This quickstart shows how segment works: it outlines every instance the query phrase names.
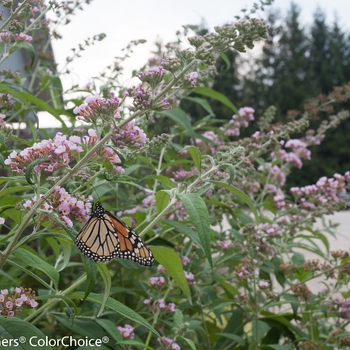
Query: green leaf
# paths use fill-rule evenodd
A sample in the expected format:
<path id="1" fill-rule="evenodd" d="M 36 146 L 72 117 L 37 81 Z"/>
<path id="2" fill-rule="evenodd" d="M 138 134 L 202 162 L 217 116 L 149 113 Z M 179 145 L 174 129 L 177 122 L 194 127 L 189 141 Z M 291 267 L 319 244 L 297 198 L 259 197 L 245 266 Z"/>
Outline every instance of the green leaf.
<path id="1" fill-rule="evenodd" d="M 189 339 L 182 336 L 179 336 L 179 338 L 186 342 L 189 346 L 189 349 L 196 350 L 196 347 L 192 340 Z"/>
<path id="2" fill-rule="evenodd" d="M 144 181 L 147 181 L 148 179 L 157 180 L 159 181 L 164 189 L 171 189 L 176 187 L 176 185 L 169 177 L 162 175 L 151 175 L 143 178 Z"/>
<path id="3" fill-rule="evenodd" d="M 237 335 L 223 332 L 224 333 L 217 333 L 217 335 L 221 335 L 219 336 L 224 337 L 234 341 L 238 344 L 243 348 L 245 346 L 245 342 L 243 338 Z"/>
<path id="4" fill-rule="evenodd" d="M 197 97 L 186 97 L 185 99 L 195 102 L 202 106 L 209 114 L 210 116 L 214 116 L 215 114 L 212 109 L 210 105 L 207 100 Z"/>
<path id="5" fill-rule="evenodd" d="M 189 287 L 186 279 L 181 261 L 177 253 L 172 249 L 164 247 L 158 246 L 151 246 L 150 249 L 151 249 L 155 259 L 158 262 L 165 268 L 167 272 L 174 280 L 181 289 L 191 303 L 191 295 Z"/>
<path id="6" fill-rule="evenodd" d="M 225 72 L 226 70 L 227 72 L 230 68 L 230 61 L 226 54 L 224 53 L 219 53 L 220 57 L 226 64 Z"/>
<path id="7" fill-rule="evenodd" d="M 85 300 L 88 296 L 95 285 L 96 284 L 97 272 L 97 263 L 88 258 L 82 254 L 81 255 L 82 261 L 84 265 L 86 274 L 87 276 L 87 285 L 85 290 L 85 294 L 83 300 Z"/>
<path id="8" fill-rule="evenodd" d="M 193 242 L 201 248 L 204 253 L 206 253 L 205 252 L 200 240 L 199 239 L 197 232 L 193 230 L 185 224 L 179 223 L 181 222 L 171 220 L 163 219 L 162 222 L 167 224 L 173 227 L 190 238 Z"/>
<path id="9" fill-rule="evenodd" d="M 108 269 L 106 265 L 102 263 L 97 263 L 97 267 L 100 274 L 102 278 L 104 285 L 103 299 L 101 305 L 100 309 L 96 317 L 100 317 L 104 310 L 110 293 L 111 287 L 111 277 Z"/>
<path id="10" fill-rule="evenodd" d="M 190 154 L 193 160 L 194 164 L 201 174 L 201 153 L 199 149 L 197 147 L 193 146 L 187 146 L 182 150 L 187 150 Z"/>
<path id="11" fill-rule="evenodd" d="M 198 194 L 194 193 L 187 193 L 183 194 L 179 194 L 178 196 L 188 213 L 191 220 L 195 227 L 203 248 L 207 258 L 212 267 L 211 247 L 210 240 L 210 225 L 209 214 L 208 210 L 204 201 Z"/>
<path id="12" fill-rule="evenodd" d="M 7 196 L 12 193 L 20 192 L 24 192 L 29 190 L 33 191 L 33 188 L 30 186 L 15 186 L 13 187 L 9 187 L 2 190 L 1 189 L 0 196 L 0 197 L 4 197 Z"/>
<path id="13" fill-rule="evenodd" d="M 35 51 L 33 45 L 27 42 L 17 42 L 9 49 L 9 53 L 12 53 L 17 50 L 22 49 L 26 50 L 30 56 L 31 58 L 31 65 L 33 65 L 35 58 Z"/>
<path id="14" fill-rule="evenodd" d="M 267 323 L 264 322 L 259 320 L 254 319 L 252 322 L 252 330 L 253 338 L 256 344 L 259 344 L 270 328 Z"/>
<path id="15" fill-rule="evenodd" d="M 169 203 L 170 199 L 170 195 L 168 193 L 161 190 L 156 193 L 156 200 L 157 212 L 160 213 L 161 213 L 161 211 L 165 209 L 165 208 Z"/>
<path id="16" fill-rule="evenodd" d="M 16 317 L 8 317 L 6 318 L 0 317 L 0 324 L 1 346 L 2 349 L 30 350 L 38 346 L 38 339 L 45 339 L 45 335 L 37 328 L 31 324 L 20 319 Z M 40 348 L 42 350 L 52 350 L 51 346 L 41 345 Z M 24 339 L 23 344 L 19 339 Z M 32 343 L 31 345 L 30 340 Z"/>
<path id="17" fill-rule="evenodd" d="M 259 216 L 257 211 L 255 208 L 254 204 L 248 195 L 247 195 L 242 191 L 236 187 L 220 181 L 212 181 L 210 182 L 219 187 L 224 188 L 228 190 L 239 198 L 248 205 L 251 210 L 255 216 L 257 225 L 259 222 Z"/>
<path id="18" fill-rule="evenodd" d="M 117 342 L 122 341 L 122 337 L 120 333 L 117 328 L 116 324 L 110 320 L 106 319 L 101 319 L 101 318 L 95 320 L 97 324 L 103 328 L 107 333 L 110 336 Z"/>
<path id="19" fill-rule="evenodd" d="M 20 264 L 9 258 L 8 257 L 7 262 L 10 264 L 17 267 L 18 268 L 24 272 L 27 276 L 31 276 L 32 278 L 36 280 L 52 292 L 56 292 L 55 291 L 48 283 L 38 276 L 38 274 L 31 271 Z M 7 277 L 10 278 L 10 276 Z"/>
<path id="20" fill-rule="evenodd" d="M 134 311 L 118 301 L 110 297 L 109 297 L 107 301 L 106 306 L 112 310 L 138 324 L 142 325 L 146 328 L 154 333 L 158 338 L 160 335 L 144 318 Z M 90 293 L 86 300 L 99 304 L 102 304 L 103 300 L 103 296 L 99 294 L 94 293 Z M 77 292 L 68 296 L 71 298 L 75 298 L 82 299 L 85 293 L 82 292 Z"/>
<path id="21" fill-rule="evenodd" d="M 182 311 L 179 309 L 177 309 L 174 314 L 173 321 L 173 326 L 177 328 L 181 326 L 182 325 L 184 321 L 184 317 Z"/>
<path id="22" fill-rule="evenodd" d="M 226 96 L 210 88 L 206 87 L 199 87 L 195 89 L 194 88 L 193 92 L 204 96 L 212 98 L 222 103 L 236 113 L 238 113 L 238 111 L 237 109 Z"/>
<path id="23" fill-rule="evenodd" d="M 195 134 L 189 119 L 187 115 L 182 109 L 178 108 L 174 108 L 172 109 L 167 111 L 163 111 L 159 113 L 172 119 L 177 124 L 182 126 L 183 128 L 194 141 L 195 137 Z"/>
<path id="24" fill-rule="evenodd" d="M 33 170 L 35 166 L 36 166 L 41 163 L 45 162 L 49 160 L 47 157 L 43 157 L 35 160 L 28 165 L 26 169 L 25 176 L 26 179 L 29 184 L 35 184 L 35 181 L 32 181 L 31 176 Z"/>
<path id="25" fill-rule="evenodd" d="M 53 282 L 55 286 L 56 290 L 58 288 L 59 274 L 57 270 L 52 266 L 45 261 L 39 256 L 36 255 L 29 251 L 22 248 L 19 248 L 13 253 L 16 258 L 24 262 L 28 265 L 41 271 L 47 275 Z"/>

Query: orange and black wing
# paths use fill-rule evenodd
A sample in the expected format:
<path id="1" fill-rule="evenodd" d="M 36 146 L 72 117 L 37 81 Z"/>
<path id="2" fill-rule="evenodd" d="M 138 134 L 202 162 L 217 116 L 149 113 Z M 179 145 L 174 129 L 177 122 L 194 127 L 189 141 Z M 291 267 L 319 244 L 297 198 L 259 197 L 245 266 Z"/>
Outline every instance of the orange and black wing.
<path id="1" fill-rule="evenodd" d="M 75 241 L 77 246 L 84 255 L 95 261 L 107 261 L 115 258 L 119 258 L 132 260 L 144 266 L 152 266 L 154 262 L 152 253 L 139 236 L 129 227 L 122 221 L 110 213 L 105 210 L 101 204 L 97 202 L 92 210 L 91 217 L 77 236 Z"/>

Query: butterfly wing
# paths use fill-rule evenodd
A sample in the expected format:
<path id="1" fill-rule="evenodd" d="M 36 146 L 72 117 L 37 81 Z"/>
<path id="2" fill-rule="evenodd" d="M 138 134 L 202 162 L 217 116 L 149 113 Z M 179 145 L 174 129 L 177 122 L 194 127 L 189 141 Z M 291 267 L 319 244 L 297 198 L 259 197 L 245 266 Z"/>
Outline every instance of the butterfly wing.
<path id="1" fill-rule="evenodd" d="M 77 246 L 84 255 L 95 261 L 107 261 L 115 258 L 119 258 L 132 260 L 144 266 L 152 266 L 154 262 L 152 253 L 139 236 L 129 227 L 122 221 L 104 209 L 102 205 L 98 202 L 93 209 L 90 218 L 78 235 L 75 241 Z"/>

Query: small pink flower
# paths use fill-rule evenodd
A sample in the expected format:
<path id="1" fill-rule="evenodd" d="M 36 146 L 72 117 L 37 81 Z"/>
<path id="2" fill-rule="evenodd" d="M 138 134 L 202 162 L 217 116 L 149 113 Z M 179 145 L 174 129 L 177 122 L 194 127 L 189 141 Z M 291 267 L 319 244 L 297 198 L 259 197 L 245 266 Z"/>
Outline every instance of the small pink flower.
<path id="1" fill-rule="evenodd" d="M 193 273 L 185 271 L 184 271 L 186 279 L 189 285 L 194 285 L 197 283 L 194 281 L 194 277 Z"/>
<path id="2" fill-rule="evenodd" d="M 166 271 L 164 267 L 160 264 L 159 264 L 157 268 L 158 272 L 161 273 L 165 273 Z"/>
<path id="3" fill-rule="evenodd" d="M 181 259 L 182 265 L 185 266 L 189 264 L 190 263 L 190 259 L 186 256 L 182 256 Z"/>
<path id="4" fill-rule="evenodd" d="M 31 299 L 30 301 L 30 305 L 33 309 L 34 308 L 38 306 L 38 303 L 33 299 Z"/>
<path id="5" fill-rule="evenodd" d="M 163 286 L 165 285 L 165 281 L 164 277 L 151 277 L 149 280 L 149 284 L 152 286 Z"/>
<path id="6" fill-rule="evenodd" d="M 16 298 L 18 299 L 15 299 L 15 305 L 18 307 L 22 306 L 23 302 L 24 301 L 20 298 Z"/>
<path id="7" fill-rule="evenodd" d="M 134 339 L 134 332 L 133 334 L 134 329 L 133 327 L 127 324 L 126 323 L 124 327 L 119 326 L 117 327 L 119 331 L 123 338 L 123 339 L 127 339 L 132 340 Z"/>
<path id="8" fill-rule="evenodd" d="M 232 247 L 233 245 L 232 241 L 230 240 L 225 240 L 223 241 L 217 241 L 217 245 L 223 250 L 226 250 Z"/>
<path id="9" fill-rule="evenodd" d="M 147 306 L 150 307 L 151 305 L 151 298 L 150 299 L 146 299 L 142 302 Z"/>
<path id="10" fill-rule="evenodd" d="M 165 309 L 167 307 L 166 303 L 164 299 L 160 299 L 154 302 L 157 303 L 159 308 L 161 309 Z"/>
<path id="11" fill-rule="evenodd" d="M 262 280 L 258 282 L 258 284 L 259 288 L 264 289 L 266 289 L 270 287 L 270 285 L 269 281 L 265 280 Z"/>
<path id="12" fill-rule="evenodd" d="M 176 312 L 176 307 L 175 303 L 170 303 L 167 305 L 167 309 L 172 312 Z"/>
<path id="13" fill-rule="evenodd" d="M 62 218 L 67 225 L 69 227 L 73 227 L 73 223 L 72 222 L 67 216 L 63 215 Z"/>

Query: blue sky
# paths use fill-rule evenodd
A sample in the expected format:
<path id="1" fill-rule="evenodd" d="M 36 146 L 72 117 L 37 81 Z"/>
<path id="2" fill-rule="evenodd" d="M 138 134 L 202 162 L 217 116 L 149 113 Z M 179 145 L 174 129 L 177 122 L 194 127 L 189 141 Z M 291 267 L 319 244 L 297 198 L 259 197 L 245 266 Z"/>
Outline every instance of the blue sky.
<path id="1" fill-rule="evenodd" d="M 185 24 L 197 24 L 204 18 L 209 28 L 235 20 L 234 16 L 240 13 L 240 9 L 251 6 L 254 0 L 217 0 L 213 1 L 193 0 L 132 0 L 126 1 L 94 0 L 89 6 L 84 5 L 84 10 L 77 13 L 70 24 L 60 29 L 64 39 L 53 44 L 56 60 L 60 67 L 65 61 L 66 57 L 71 55 L 71 48 L 76 47 L 78 43 L 83 43 L 85 38 L 101 33 L 107 34 L 107 38 L 93 46 L 87 48 L 82 57 L 71 65 L 72 74 L 64 79 L 64 84 L 67 88 L 71 83 L 86 84 L 91 75 L 98 75 L 106 65 L 112 62 L 114 57 L 120 55 L 122 49 L 130 40 L 145 39 L 149 42 L 142 47 L 138 47 L 135 51 L 135 55 L 124 68 L 127 76 L 132 69 L 138 69 L 149 56 L 150 51 L 156 38 L 162 38 L 164 42 L 175 40 L 175 32 Z M 337 12 L 341 26 L 345 26 L 349 30 L 348 14 L 350 13 L 350 0 L 293 0 L 302 8 L 301 17 L 302 23 L 307 24 L 312 22 L 313 15 L 318 5 L 325 11 L 329 24 L 334 20 L 334 13 Z M 290 6 L 290 0 L 275 0 L 273 7 L 278 8 L 285 13 Z"/>

